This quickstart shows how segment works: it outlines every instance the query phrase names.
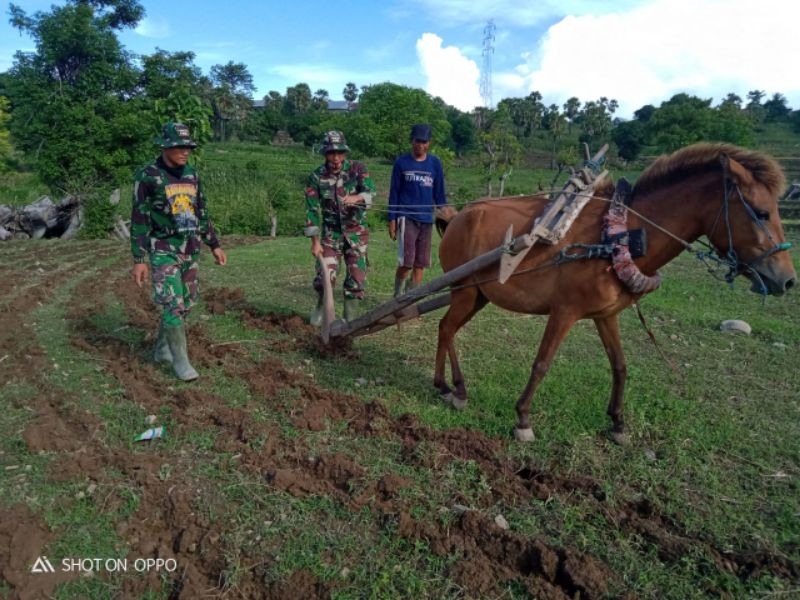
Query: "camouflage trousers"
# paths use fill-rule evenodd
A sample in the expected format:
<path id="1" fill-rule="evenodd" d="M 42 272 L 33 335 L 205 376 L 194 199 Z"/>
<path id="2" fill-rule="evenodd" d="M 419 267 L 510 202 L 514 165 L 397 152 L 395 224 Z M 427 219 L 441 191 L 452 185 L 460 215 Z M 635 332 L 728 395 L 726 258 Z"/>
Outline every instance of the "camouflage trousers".
<path id="1" fill-rule="evenodd" d="M 165 327 L 172 327 L 181 325 L 198 298 L 198 263 L 196 254 L 186 254 L 155 252 L 150 255 L 151 271 L 151 276 L 153 287 L 153 298 L 155 303 L 163 306 L 162 323 Z"/>
<path id="2" fill-rule="evenodd" d="M 331 233 L 321 239 L 321 243 L 323 251 L 323 258 L 329 259 L 329 274 L 332 284 L 335 284 L 341 258 L 344 257 L 346 272 L 343 288 L 344 297 L 348 299 L 352 298 L 363 299 L 365 291 L 367 268 L 367 261 L 368 231 L 364 230 L 358 233 Z M 313 286 L 319 295 L 323 294 L 322 276 L 319 261 L 316 265 L 316 275 L 313 282 Z"/>

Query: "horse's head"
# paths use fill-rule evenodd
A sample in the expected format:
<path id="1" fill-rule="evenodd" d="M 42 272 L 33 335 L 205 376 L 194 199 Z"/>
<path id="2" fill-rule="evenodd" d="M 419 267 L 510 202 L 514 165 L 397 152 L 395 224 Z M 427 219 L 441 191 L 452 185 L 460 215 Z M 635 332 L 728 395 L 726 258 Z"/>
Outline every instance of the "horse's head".
<path id="1" fill-rule="evenodd" d="M 781 295 L 796 284 L 797 275 L 788 251 L 792 244 L 786 242 L 778 211 L 778 196 L 783 186 L 783 172 L 770 172 L 780 168 L 772 161 L 764 157 L 764 162 L 745 163 L 723 154 L 721 158 L 723 170 L 722 202 L 707 235 L 721 256 L 731 265 L 731 277 L 742 273 L 752 281 L 751 291 Z"/>

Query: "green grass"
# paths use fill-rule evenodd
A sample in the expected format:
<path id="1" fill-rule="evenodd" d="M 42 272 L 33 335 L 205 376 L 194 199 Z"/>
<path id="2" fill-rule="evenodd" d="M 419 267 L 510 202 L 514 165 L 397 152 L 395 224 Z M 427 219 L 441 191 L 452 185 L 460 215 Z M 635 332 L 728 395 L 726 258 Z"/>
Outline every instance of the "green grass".
<path id="1" fill-rule="evenodd" d="M 34 202 L 42 196 L 48 194 L 46 187 L 39 181 L 37 176 L 31 172 L 4 172 L 0 178 L 0 204 L 5 204 L 11 206 L 24 206 Z"/>
<path id="2" fill-rule="evenodd" d="M 741 579 L 715 565 L 708 551 L 762 552 L 800 562 L 800 497 L 799 402 L 796 383 L 800 334 L 798 293 L 762 301 L 742 279 L 733 290 L 710 277 L 691 255 L 683 255 L 663 269 L 664 285 L 640 303 L 651 328 L 678 372 L 673 374 L 649 341 L 631 309 L 620 315 L 628 367 L 626 421 L 633 444 L 617 448 L 605 438 L 611 371 L 592 323 L 582 322 L 572 328 L 530 409 L 536 440 L 527 446 L 513 443 L 514 405 L 528 378 L 545 319 L 486 307 L 459 333 L 456 343 L 471 399 L 460 413 L 441 403 L 431 384 L 438 318 L 444 311 L 356 340 L 347 356 L 323 355 L 293 341 L 290 333 L 252 328 L 236 309 L 219 315 L 207 312 L 213 288 L 242 288 L 248 301 L 258 312 L 307 315 L 313 304 L 313 263 L 307 238 L 283 236 L 251 245 L 228 245 L 229 265 L 216 268 L 205 254 L 200 272 L 204 299 L 192 315 L 212 344 L 244 349 L 231 360 L 244 369 L 276 359 L 304 382 L 385 405 L 392 420 L 409 412 L 437 433 L 458 427 L 501 442 L 500 459 L 557 477 L 595 480 L 606 497 L 602 503 L 583 491 L 557 491 L 549 498 L 510 502 L 492 490 L 498 474 L 474 458 L 448 457 L 438 441 L 421 441 L 413 451 L 415 463 L 394 436 L 353 434 L 346 420 L 328 419 L 322 432 L 296 427 L 294 418 L 309 397 L 300 386 L 287 386 L 268 398 L 259 395 L 227 364 L 206 367 L 195 384 L 177 384 L 167 368 L 155 368 L 149 386 L 164 396 L 158 422 L 167 426 L 168 437 L 152 447 L 135 446 L 132 440 L 142 429 L 147 410 L 95 355 L 71 344 L 78 331 L 67 310 L 81 284 L 96 278 L 108 288 L 103 305 L 82 307 L 92 329 L 146 364 L 152 333 L 132 324 L 129 312 L 118 300 L 127 271 L 98 279 L 98 269 L 127 264 L 125 245 L 106 242 L 63 246 L 84 254 L 58 261 L 59 247 L 39 241 L 0 246 L 3 277 L 20 277 L 25 290 L 45 280 L 37 270 L 44 250 L 69 277 L 52 284 L 52 296 L 30 309 L 25 321 L 49 368 L 5 383 L 0 393 L 0 464 L 14 467 L 0 482 L 3 505 L 24 502 L 53 530 L 54 540 L 46 549 L 55 560 L 67 555 L 124 556 L 129 549 L 114 525 L 136 514 L 149 488 L 110 468 L 103 489 L 120 500 L 107 511 L 97 495 L 87 495 L 84 479 L 53 482 L 52 468 L 62 456 L 57 452 L 31 453 L 22 434 L 34 416 L 29 409 L 44 387 L 64 396 L 64 409 L 90 412 L 102 423 L 98 438 L 111 452 L 156 453 L 164 462 L 153 475 L 159 482 L 201 490 L 194 507 L 225 532 L 221 538 L 226 585 L 233 591 L 256 570 L 266 586 L 303 569 L 333 586 L 334 598 L 465 597 L 447 571 L 461 554 L 435 555 L 425 540 L 398 537 L 396 519 L 368 503 L 355 508 L 334 494 L 295 496 L 265 484 L 263 473 L 238 467 L 236 452 L 216 448 L 230 431 L 203 418 L 223 409 L 239 410 L 250 433 L 243 450 L 260 453 L 270 446 L 294 461 L 342 454 L 364 472 L 350 482 L 354 498 L 391 473 L 409 481 L 398 496 L 415 520 L 437 526 L 446 522 L 453 504 L 466 504 L 490 517 L 502 513 L 516 534 L 578 549 L 606 563 L 620 577 L 619 587 L 645 598 L 675 598 L 788 596 L 798 583 L 768 573 Z M 251 234 L 263 232 L 263 178 L 280 178 L 290 191 L 287 224 L 301 221 L 303 177 L 322 159 L 303 150 L 278 150 L 245 143 L 208 147 L 202 169 L 230 174 L 236 164 L 245 178 L 214 181 L 209 194 L 223 231 L 235 231 L 233 215 L 262 214 Z M 638 532 L 619 527 L 607 515 L 644 499 L 687 541 L 681 560 L 662 560 L 657 545 Z M 393 287 L 395 251 L 382 224 L 380 192 L 372 224 L 366 310 L 390 299 Z M 122 592 L 123 577 L 81 578 L 58 588 L 55 597 L 105 598 Z M 476 197 L 483 185 L 478 170 L 455 168 L 447 179 L 457 198 Z M 511 179 L 509 190 L 532 191 L 548 173 L 521 169 Z M 718 323 L 729 318 L 745 319 L 754 327 L 752 336 L 721 333 Z M 208 405 L 179 407 L 168 400 L 185 390 L 207 393 Z M 379 188 L 385 192 L 391 164 L 368 160 Z M 140 597 L 167 597 L 171 584 L 166 581 Z M 504 587 L 506 597 L 528 597 L 518 583 Z M 434 264 L 427 279 L 441 272 L 434 247 Z M 23 290 L 17 289 L 0 303 L 4 308 Z M 800 243 L 796 228 L 788 239 Z"/>

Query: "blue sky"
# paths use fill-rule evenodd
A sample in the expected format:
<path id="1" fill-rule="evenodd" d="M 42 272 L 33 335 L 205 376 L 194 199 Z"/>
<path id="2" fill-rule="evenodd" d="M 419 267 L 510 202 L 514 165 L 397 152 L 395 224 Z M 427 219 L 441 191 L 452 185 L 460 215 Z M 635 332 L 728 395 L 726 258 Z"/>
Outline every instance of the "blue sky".
<path id="1" fill-rule="evenodd" d="M 572 95 L 584 101 L 606 96 L 620 101 L 619 115 L 626 117 L 646 103 L 658 104 L 680 91 L 719 101 L 730 91 L 744 97 L 750 89 L 784 93 L 792 108 L 800 108 L 800 38 L 795 27 L 800 20 L 800 3 L 795 0 L 624 0 L 386 0 L 382 2 L 257 2 L 206 0 L 160 2 L 144 0 L 147 17 L 137 28 L 120 33 L 122 44 L 131 52 L 148 55 L 158 47 L 169 51 L 190 50 L 196 54 L 196 63 L 207 74 L 212 65 L 233 61 L 246 63 L 255 80 L 257 99 L 274 89 L 284 94 L 287 86 L 306 81 L 313 91 L 324 87 L 337 100 L 348 80 L 360 85 L 389 81 L 422 88 L 465 111 L 482 102 L 479 91 L 483 30 L 489 18 L 496 24 L 492 68 L 493 101 L 539 90 L 547 104 L 561 104 Z M 31 40 L 9 27 L 7 13 L 0 23 L 0 72 L 12 65 L 14 51 L 34 49 Z M 17 2 L 27 11 L 47 10 L 53 1 L 25 0 Z"/>

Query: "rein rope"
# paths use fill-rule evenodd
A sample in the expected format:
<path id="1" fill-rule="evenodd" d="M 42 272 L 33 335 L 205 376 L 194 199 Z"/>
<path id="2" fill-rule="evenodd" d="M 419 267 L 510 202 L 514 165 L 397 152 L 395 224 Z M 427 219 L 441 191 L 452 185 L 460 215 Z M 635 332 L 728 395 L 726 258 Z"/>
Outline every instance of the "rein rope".
<path id="1" fill-rule="evenodd" d="M 763 303 L 769 291 L 761 276 L 754 267 L 767 258 L 780 251 L 789 250 L 792 246 L 791 242 L 776 243 L 771 233 L 746 198 L 738 184 L 730 175 L 728 160 L 723 162 L 723 183 L 724 187 L 723 202 L 709 236 L 713 234 L 721 217 L 724 217 L 728 244 L 728 251 L 724 253 L 713 245 L 702 240 L 695 240 L 701 249 L 645 216 L 629 205 L 625 205 L 625 210 L 633 214 L 645 223 L 679 243 L 705 265 L 708 273 L 716 279 L 727 282 L 732 288 L 736 276 L 747 270 L 757 282 Z M 758 226 L 772 243 L 773 246 L 748 263 L 740 259 L 733 246 L 733 231 L 730 219 L 731 191 L 736 191 L 736 196 L 742 204 L 747 214 Z M 609 258 L 614 253 L 614 244 L 594 244 L 574 243 L 566 246 L 552 259 L 537 266 L 515 271 L 511 277 L 556 266 L 578 260 Z M 498 280 L 496 276 L 472 283 L 449 287 L 452 291 Z M 618 202 L 614 197 L 610 198 L 591 196 L 591 199 L 605 202 L 613 206 Z M 723 276 L 719 274 L 720 268 L 728 270 Z M 484 199 L 476 202 L 490 202 L 496 199 Z"/>

